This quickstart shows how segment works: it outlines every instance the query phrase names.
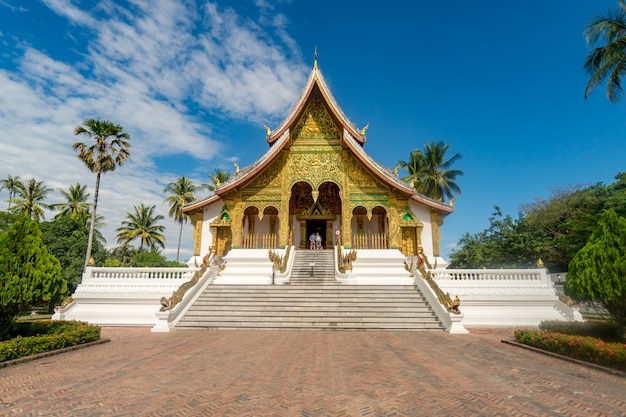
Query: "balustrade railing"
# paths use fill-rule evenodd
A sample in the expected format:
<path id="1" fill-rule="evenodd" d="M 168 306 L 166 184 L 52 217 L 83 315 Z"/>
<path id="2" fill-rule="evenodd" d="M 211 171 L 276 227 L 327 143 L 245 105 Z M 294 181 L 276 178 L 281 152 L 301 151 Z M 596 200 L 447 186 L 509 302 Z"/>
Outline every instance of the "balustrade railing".
<path id="1" fill-rule="evenodd" d="M 140 280 L 166 281 L 191 279 L 196 271 L 196 268 L 187 268 L 183 267 L 169 268 L 163 268 L 135 267 L 131 268 L 119 267 L 88 267 L 84 273 L 82 283 L 86 285 L 89 281 L 103 279 L 115 281 Z"/>
<path id="2" fill-rule="evenodd" d="M 541 269 L 532 270 L 528 269 L 520 270 L 483 270 L 479 269 L 449 270 L 440 269 L 430 271 L 434 279 L 462 281 L 546 281 L 546 277 L 545 270 Z"/>
<path id="3" fill-rule="evenodd" d="M 356 249 L 389 249 L 389 239 L 387 234 L 381 233 L 361 233 L 357 234 L 352 234 L 352 247 Z"/>
<path id="4" fill-rule="evenodd" d="M 273 249 L 277 248 L 277 234 L 255 234 L 253 235 L 244 235 L 242 238 L 242 242 L 241 249 Z"/>

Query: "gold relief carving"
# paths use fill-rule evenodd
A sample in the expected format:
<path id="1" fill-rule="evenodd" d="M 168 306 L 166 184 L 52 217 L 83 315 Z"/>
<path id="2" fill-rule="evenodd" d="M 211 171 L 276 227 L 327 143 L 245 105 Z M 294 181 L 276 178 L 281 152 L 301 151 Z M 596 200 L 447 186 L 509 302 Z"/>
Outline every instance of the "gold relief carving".
<path id="1" fill-rule="evenodd" d="M 320 138 L 327 139 L 340 139 L 340 132 L 330 116 L 319 95 L 314 95 L 309 102 L 303 113 L 302 117 L 294 130 L 294 137 L 297 139 L 316 139 Z"/>
<path id="2" fill-rule="evenodd" d="M 433 255 L 436 257 L 440 256 L 440 236 L 441 238 L 440 228 L 443 224 L 443 216 L 436 212 L 431 212 L 431 225 L 432 229 L 433 251 Z"/>
<path id="3" fill-rule="evenodd" d="M 341 184 L 342 177 L 341 160 L 341 155 L 337 153 L 325 153 L 321 154 L 309 153 L 304 153 L 300 154 L 291 154 L 289 160 L 287 174 L 291 184 L 301 181 L 305 181 L 311 184 L 313 189 L 317 189 L 323 182 L 329 181 Z"/>
<path id="4" fill-rule="evenodd" d="M 359 161 L 352 157 L 348 159 L 348 165 L 347 169 L 350 174 L 349 179 L 352 186 L 364 188 L 378 188 L 379 186 L 372 175 L 368 172 L 366 170 Z"/>
<path id="5" fill-rule="evenodd" d="M 203 212 L 196 212 L 189 215 L 194 229 L 193 233 L 194 249 L 194 256 L 199 256 L 201 253 L 202 226 L 203 224 Z"/>
<path id="6" fill-rule="evenodd" d="M 257 176 L 253 182 L 246 188 L 263 188 L 268 186 L 277 187 L 281 186 L 280 179 L 280 175 L 282 168 L 282 162 L 279 157 L 277 160 Z"/>

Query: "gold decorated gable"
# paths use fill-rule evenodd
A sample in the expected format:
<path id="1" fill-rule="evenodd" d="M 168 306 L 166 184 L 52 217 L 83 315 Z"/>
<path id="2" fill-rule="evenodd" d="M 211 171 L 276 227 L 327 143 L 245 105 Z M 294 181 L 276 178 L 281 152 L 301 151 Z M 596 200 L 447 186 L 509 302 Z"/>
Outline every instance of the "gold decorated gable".
<path id="1" fill-rule="evenodd" d="M 334 219 L 335 215 L 326 207 L 319 204 L 319 202 L 315 202 L 315 204 L 304 210 L 302 212 L 298 217 L 300 219 Z"/>
<path id="2" fill-rule="evenodd" d="M 230 226 L 231 220 L 231 215 L 228 210 L 226 206 L 224 206 L 222 210 L 218 216 L 210 223 L 210 226 L 215 227 L 221 226 L 220 227 Z"/>
<path id="3" fill-rule="evenodd" d="M 417 226 L 422 225 L 421 221 L 418 219 L 408 206 L 406 206 L 403 212 L 401 212 L 399 217 L 400 219 L 400 225 L 404 227 L 411 226 Z"/>
<path id="4" fill-rule="evenodd" d="M 298 139 L 324 139 L 339 142 L 341 138 L 340 131 L 327 110 L 324 104 L 320 93 L 313 94 L 294 130 L 291 138 Z"/>

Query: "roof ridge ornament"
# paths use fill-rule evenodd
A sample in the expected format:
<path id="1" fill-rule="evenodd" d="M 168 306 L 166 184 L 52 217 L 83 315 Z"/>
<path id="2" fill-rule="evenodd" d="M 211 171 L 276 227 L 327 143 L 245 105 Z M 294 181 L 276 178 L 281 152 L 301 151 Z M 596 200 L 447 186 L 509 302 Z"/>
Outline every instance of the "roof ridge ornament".
<path id="1" fill-rule="evenodd" d="M 314 49 L 314 69 L 318 70 L 317 53 L 317 46 L 315 46 Z"/>
<path id="2" fill-rule="evenodd" d="M 366 132 L 369 128 L 369 121 L 361 130 L 360 128 L 359 134 L 360 132 L 361 136 L 365 137 L 366 136 Z"/>

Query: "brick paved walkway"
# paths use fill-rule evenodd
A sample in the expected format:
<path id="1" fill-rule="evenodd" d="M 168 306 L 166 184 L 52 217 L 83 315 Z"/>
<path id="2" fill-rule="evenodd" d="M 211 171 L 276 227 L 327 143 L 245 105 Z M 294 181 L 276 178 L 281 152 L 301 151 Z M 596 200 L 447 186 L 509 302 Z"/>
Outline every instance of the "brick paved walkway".
<path id="1" fill-rule="evenodd" d="M 440 332 L 200 331 L 177 331 L 169 333 L 151 333 L 146 329 L 104 329 L 102 335 L 112 342 L 0 369 L 0 415 L 44 416 L 503 416 L 626 416 L 626 378 L 613 375 L 502 343 L 501 339 L 511 339 L 512 330 L 473 329 L 470 335 L 450 335 Z"/>

